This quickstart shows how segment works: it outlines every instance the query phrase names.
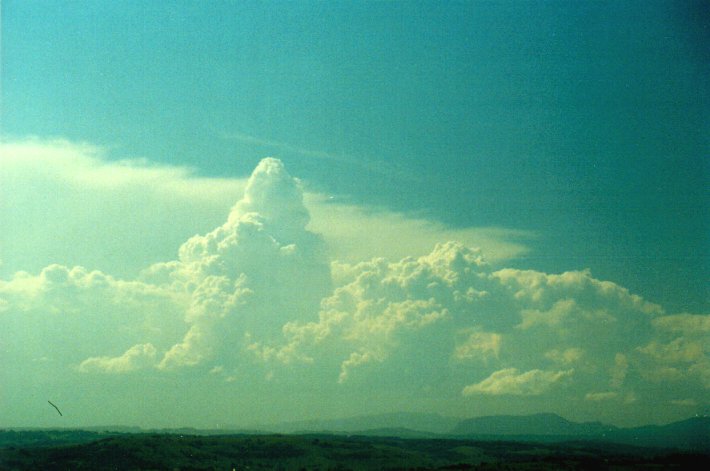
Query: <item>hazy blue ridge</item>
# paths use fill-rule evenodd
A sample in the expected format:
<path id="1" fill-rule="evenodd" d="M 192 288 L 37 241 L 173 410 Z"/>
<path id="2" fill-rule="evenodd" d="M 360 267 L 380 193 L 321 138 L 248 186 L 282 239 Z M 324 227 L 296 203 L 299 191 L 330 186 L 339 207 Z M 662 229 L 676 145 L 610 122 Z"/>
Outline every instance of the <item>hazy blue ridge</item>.
<path id="1" fill-rule="evenodd" d="M 0 448 L 12 446 L 33 446 L 64 445 L 87 442 L 111 436 L 134 435 L 225 436 L 255 436 L 271 434 L 314 436 L 338 436 L 390 437 L 402 439 L 444 439 L 552 443 L 612 443 L 645 447 L 699 451 L 710 454 L 710 417 L 695 417 L 669 424 L 622 428 L 598 422 L 574 422 L 550 413 L 518 416 L 503 415 L 472 418 L 459 421 L 434 414 L 394 413 L 329 420 L 292 422 L 249 429 L 230 428 L 214 429 L 179 428 L 171 429 L 142 429 L 135 427 L 93 427 L 82 430 L 70 430 L 12 429 L 0 430 Z"/>
<path id="2" fill-rule="evenodd" d="M 651 425 L 628 428 L 621 428 L 597 422 L 578 423 L 569 421 L 554 414 L 536 414 L 524 416 L 490 416 L 467 419 L 460 422 L 452 429 L 451 436 L 484 439 L 501 439 L 554 441 L 587 440 L 612 442 L 649 447 L 674 448 L 710 451 L 710 417 L 696 417 L 664 425 Z"/>
<path id="3" fill-rule="evenodd" d="M 567 420 L 555 414 L 547 413 L 519 416 L 507 415 L 478 417 L 461 421 L 452 429 L 451 434 L 458 435 L 485 434 L 490 435 L 571 435 L 579 436 L 598 435 L 616 430 L 617 427 L 597 422 L 590 422 L 578 423 Z"/>
<path id="4" fill-rule="evenodd" d="M 458 423 L 459 419 L 451 417 L 446 417 L 432 413 L 420 413 L 398 412 L 393 413 L 359 416 L 339 419 L 301 421 L 278 424 L 263 427 L 268 430 L 281 433 L 288 433 L 318 431 L 343 432 L 357 433 L 372 430 L 405 429 L 412 431 L 436 434 L 445 434 L 451 432 L 452 428 Z"/>
<path id="5" fill-rule="evenodd" d="M 610 440 L 621 443 L 658 447 L 666 447 L 710 451 L 710 417 L 695 417 L 685 420 L 664 425 L 651 425 L 639 427 L 615 430 L 606 437 Z"/>
<path id="6" fill-rule="evenodd" d="M 393 413 L 388 414 L 361 416 L 332 420 L 293 422 L 263 427 L 267 431 L 290 434 L 321 433 L 408 438 L 452 438 L 549 442 L 586 441 L 611 442 L 638 446 L 710 451 L 710 417 L 696 417 L 664 425 L 653 425 L 625 428 L 599 422 L 574 422 L 552 413 L 545 413 L 515 416 L 511 415 L 486 416 L 460 420 L 435 414 Z"/>

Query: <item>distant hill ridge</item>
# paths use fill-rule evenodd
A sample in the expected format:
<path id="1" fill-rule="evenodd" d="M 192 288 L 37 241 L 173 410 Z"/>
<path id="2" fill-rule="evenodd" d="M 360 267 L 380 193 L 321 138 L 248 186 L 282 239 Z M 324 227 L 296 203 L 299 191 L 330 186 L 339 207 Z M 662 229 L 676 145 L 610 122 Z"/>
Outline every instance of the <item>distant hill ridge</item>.
<path id="1" fill-rule="evenodd" d="M 668 424 L 625 428 L 599 422 L 573 422 L 553 413 L 541 413 L 529 415 L 506 415 L 486 416 L 460 420 L 435 414 L 395 413 L 369 416 L 361 416 L 344 419 L 290 423 L 265 428 L 274 432 L 289 433 L 320 432 L 374 436 L 394 436 L 402 438 L 422 438 L 426 437 L 555 442 L 579 440 L 607 442 L 634 445 L 710 451 L 710 417 L 696 417 Z"/>
<path id="2" fill-rule="evenodd" d="M 86 433 L 94 435 L 129 434 L 176 434 L 188 436 L 207 435 L 259 435 L 272 433 L 291 434 L 314 434 L 355 435 L 375 437 L 468 439 L 489 441 L 554 442 L 604 442 L 647 447 L 672 448 L 710 453 L 710 417 L 706 416 L 692 418 L 663 425 L 648 425 L 639 427 L 623 428 L 597 422 L 573 422 L 552 413 L 543 413 L 517 416 L 511 415 L 486 416 L 460 420 L 429 413 L 425 414 L 402 412 L 328 420 L 319 420 L 284 423 L 250 429 L 210 429 L 206 430 L 189 428 L 159 429 L 145 429 L 121 426 L 85 428 Z M 68 432 L 72 440 L 81 436 L 70 430 L 56 431 L 38 429 L 32 439 L 60 440 Z M 11 443 L 18 438 L 9 428 L 3 437 Z"/>
<path id="3" fill-rule="evenodd" d="M 483 416 L 460 421 L 450 432 L 455 435 L 553 435 L 557 436 L 564 435 L 580 436 L 597 435 L 610 432 L 619 428 L 598 422 L 588 422 L 580 423 L 570 421 L 552 413 L 540 413 L 538 414 L 516 416 L 510 415 Z"/>
<path id="4" fill-rule="evenodd" d="M 263 427 L 267 430 L 283 433 L 294 433 L 314 431 L 320 432 L 324 431 L 332 432 L 357 433 L 370 430 L 399 429 L 407 429 L 414 432 L 423 432 L 441 434 L 449 433 L 460 420 L 456 418 L 446 417 L 433 413 L 422 413 L 397 412 L 381 414 L 358 416 L 340 419 L 314 420 L 284 423 Z"/>
<path id="5" fill-rule="evenodd" d="M 696 417 L 663 425 L 651 425 L 638 427 L 622 428 L 596 422 L 577 423 L 569 421 L 555 414 L 535 414 L 520 416 L 491 416 L 468 419 L 461 421 L 453 428 L 451 435 L 461 438 L 473 438 L 560 441 L 585 440 L 602 441 L 650 447 L 675 448 L 710 451 L 710 417 Z"/>

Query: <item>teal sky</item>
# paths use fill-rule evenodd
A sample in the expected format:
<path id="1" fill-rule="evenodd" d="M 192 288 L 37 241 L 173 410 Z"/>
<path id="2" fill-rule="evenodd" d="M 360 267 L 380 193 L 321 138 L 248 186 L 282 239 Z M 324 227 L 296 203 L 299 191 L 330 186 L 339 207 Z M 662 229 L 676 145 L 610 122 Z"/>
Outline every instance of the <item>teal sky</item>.
<path id="1" fill-rule="evenodd" d="M 107 389 L 160 391 L 200 370 L 210 379 L 184 392 L 196 405 L 209 389 L 219 391 L 213 415 L 218 417 L 237 394 L 245 404 L 282 379 L 270 394 L 286 394 L 299 379 L 302 408 L 282 412 L 291 419 L 309 417 L 309 400 L 322 399 L 327 417 L 366 412 L 355 407 L 369 387 L 383 398 L 378 410 L 424 410 L 453 415 L 546 411 L 562 397 L 560 412 L 575 418 L 617 420 L 619 407 L 627 411 L 626 423 L 638 423 L 654 408 L 660 421 L 707 411 L 710 292 L 709 103 L 709 7 L 702 1 L 259 2 L 39 1 L 1 1 L 1 62 L 0 273 L 0 352 L 19 366 L 0 374 L 0 401 L 19 412 L 0 412 L 0 424 L 21 425 L 21 412 L 34 424 L 47 424 L 18 391 L 52 386 L 70 397 L 70 384 L 42 369 L 53 360 L 92 385 L 87 394 L 98 397 L 103 389 L 87 378 L 101 370 Z M 427 255 L 433 278 L 438 259 L 459 277 L 446 293 L 426 295 L 410 286 L 371 299 L 354 285 L 363 279 L 340 265 L 383 255 L 393 264 L 389 269 L 360 266 L 382 285 L 400 276 L 399 259 Z M 249 236 L 229 238 L 227 229 L 255 224 L 245 207 L 265 218 L 265 230 L 285 249 L 291 242 L 303 253 L 283 270 L 315 270 L 308 286 L 287 285 L 276 301 L 257 289 L 281 278 L 267 267 L 270 255 L 253 259 L 224 250 L 225 245 L 248 246 Z M 50 356 L 40 311 L 81 313 L 101 305 L 111 319 L 57 321 L 126 333 L 102 350 L 102 335 Z M 392 324 L 378 346 L 353 340 L 385 319 L 368 324 L 341 299 L 345 285 L 373 304 L 421 314 L 414 323 Z M 221 259 L 235 299 L 222 314 L 196 308 L 205 292 L 193 288 L 216 274 L 202 266 L 211 255 Z M 258 368 L 244 360 L 226 360 L 217 327 L 237 305 L 261 314 L 260 321 L 232 326 L 246 350 L 263 362 Z M 434 382 L 435 365 L 417 372 L 423 393 L 413 399 L 388 382 L 411 381 L 400 367 L 429 354 L 410 351 L 419 343 L 452 369 L 451 376 Z M 491 265 L 465 289 L 454 249 L 431 252 L 435 244 L 452 240 L 481 248 Z M 671 319 L 612 323 L 606 347 L 588 345 L 571 333 L 603 311 L 614 317 L 652 315 Z M 427 331 L 447 316 L 466 316 L 479 310 L 494 316 L 516 311 L 520 322 L 455 322 Z M 335 307 L 359 320 L 340 332 L 317 337 Z M 230 211 L 257 165 L 271 180 Z M 98 294 L 76 265 L 108 275 L 111 294 Z M 491 294 L 484 307 L 461 307 L 458 296 L 469 288 Z M 580 320 L 559 336 L 533 331 L 542 315 L 551 329 L 576 314 Z M 554 293 L 535 297 L 537 286 L 522 270 L 535 270 Z M 147 320 L 117 308 L 124 291 Z M 71 283 L 40 297 L 54 272 Z M 246 274 L 250 301 L 236 302 L 239 274 Z M 77 425 L 121 419 L 95 410 Z M 163 424 L 164 415 L 129 417 L 134 422 Z M 291 186 L 289 174 L 301 180 L 306 207 Z M 206 426 L 193 410 L 175 421 Z M 475 356 L 479 362 L 473 371 L 450 366 Z M 539 336 L 551 342 L 545 351 L 528 351 Z M 275 317 L 296 296 L 293 317 Z M 269 378 L 248 390 L 238 378 Z M 531 355 L 556 366 L 513 361 Z M 371 368 L 371 377 L 349 377 L 349 371 Z M 227 241 L 219 249 L 190 237 Z M 530 401 L 512 407 L 505 392 Z M 565 388 L 550 399 L 547 388 L 564 382 Z M 168 321 L 159 317 L 169 310 L 187 314 Z M 664 385 L 663 405 L 648 401 Z M 613 346 L 616 339 L 635 339 L 626 349 Z M 340 335 L 352 342 L 351 351 L 337 345 Z M 309 236 L 298 221 L 310 213 Z M 282 164 L 259 164 L 267 155 L 278 158 Z M 563 272 L 585 273 L 573 282 Z M 175 397 L 164 407 L 184 407 Z M 151 326 L 150 336 L 133 328 Z M 672 376 L 684 368 L 691 377 Z M 476 407 L 465 401 L 483 396 Z"/>
<path id="2" fill-rule="evenodd" d="M 203 176 L 246 176 L 263 155 L 277 155 L 288 164 L 291 172 L 319 189 L 359 203 L 417 212 L 456 226 L 504 226 L 533 230 L 542 236 L 522 265 L 554 270 L 584 267 L 679 309 L 707 308 L 708 160 L 707 12 L 702 2 L 452 2 L 445 7 L 435 2 L 175 2 L 5 1 L 2 7 L 2 132 L 7 136 L 59 137 L 111 147 L 111 157 L 140 156 L 156 162 L 193 166 Z"/>

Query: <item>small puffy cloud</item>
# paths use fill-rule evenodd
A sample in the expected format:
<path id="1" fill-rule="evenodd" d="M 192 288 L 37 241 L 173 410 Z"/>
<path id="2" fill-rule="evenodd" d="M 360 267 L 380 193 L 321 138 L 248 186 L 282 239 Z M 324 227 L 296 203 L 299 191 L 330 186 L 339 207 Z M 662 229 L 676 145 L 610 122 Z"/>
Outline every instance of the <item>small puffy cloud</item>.
<path id="1" fill-rule="evenodd" d="M 611 387 L 616 388 L 620 388 L 623 384 L 626 378 L 629 368 L 629 362 L 626 355 L 619 353 L 617 353 L 614 360 L 614 364 L 611 370 L 611 376 L 610 383 Z"/>
<path id="2" fill-rule="evenodd" d="M 340 375 L 337 382 L 342 383 L 346 381 L 352 369 L 367 363 L 375 361 L 382 361 L 383 357 L 382 353 L 374 351 L 366 351 L 362 352 L 352 352 L 346 360 L 342 362 Z"/>
<path id="3" fill-rule="evenodd" d="M 507 368 L 493 373 L 487 378 L 478 383 L 466 386 L 462 391 L 463 395 L 468 396 L 476 394 L 495 395 L 513 395 L 522 396 L 539 395 L 548 391 L 552 386 L 563 378 L 570 376 L 574 373 L 573 369 L 561 371 L 545 371 L 536 369 L 521 373 L 515 368 Z"/>
<path id="4" fill-rule="evenodd" d="M 605 403 L 630 405 L 636 402 L 637 398 L 636 394 L 632 391 L 623 394 L 616 391 L 606 391 L 602 392 L 593 392 L 587 393 L 584 397 L 585 401 L 596 403 Z"/>
<path id="5" fill-rule="evenodd" d="M 576 304 L 574 300 L 570 299 L 563 299 L 555 303 L 551 309 L 543 311 L 535 309 L 525 310 L 521 312 L 522 320 L 518 327 L 522 329 L 528 329 L 535 326 L 540 325 L 556 327 L 561 325 L 569 317 L 573 315 L 576 308 Z"/>
<path id="6" fill-rule="evenodd" d="M 588 270 L 567 272 L 560 274 L 548 274 L 529 270 L 501 269 L 495 274 L 501 283 L 509 287 L 517 299 L 530 301 L 535 304 L 549 307 L 563 299 L 563 294 L 568 294 L 567 299 L 573 299 L 576 304 L 586 309 L 604 306 L 613 303 L 618 306 L 651 316 L 663 313 L 662 307 L 646 301 L 639 296 L 631 293 L 626 289 L 612 282 L 595 279 Z M 603 313 L 596 312 L 591 315 L 603 315 Z"/>
<path id="7" fill-rule="evenodd" d="M 647 344 L 637 347 L 636 351 L 643 354 L 645 376 L 654 382 L 671 381 L 677 381 L 685 379 L 698 380 L 706 389 L 710 389 L 710 316 L 703 315 L 680 314 L 660 317 L 653 320 L 652 324 L 656 331 L 656 335 Z"/>
<path id="8" fill-rule="evenodd" d="M 84 372 L 125 373 L 153 365 L 156 354 L 156 348 L 151 344 L 140 344 L 132 347 L 126 351 L 123 355 L 116 357 L 109 357 L 105 356 L 88 358 L 79 365 L 79 371 Z"/>
<path id="9" fill-rule="evenodd" d="M 605 392 L 593 392 L 585 394 L 585 400 L 594 402 L 601 401 L 615 400 L 619 395 L 617 392 L 611 391 L 607 391 Z"/>
<path id="10" fill-rule="evenodd" d="M 697 336 L 705 336 L 710 335 L 710 315 L 695 315 L 687 314 L 670 315 L 664 316 L 653 320 L 653 325 L 658 331 L 666 333 L 676 333 Z"/>
<path id="11" fill-rule="evenodd" d="M 495 333 L 474 331 L 467 335 L 464 341 L 456 346 L 453 355 L 457 360 L 480 359 L 485 359 L 490 356 L 498 358 L 501 347 L 502 339 L 502 335 Z"/>
<path id="12" fill-rule="evenodd" d="M 549 351 L 545 353 L 544 357 L 551 360 L 555 363 L 564 365 L 575 364 L 581 359 L 584 354 L 583 350 L 579 348 L 568 348 L 562 351 L 555 349 Z"/>

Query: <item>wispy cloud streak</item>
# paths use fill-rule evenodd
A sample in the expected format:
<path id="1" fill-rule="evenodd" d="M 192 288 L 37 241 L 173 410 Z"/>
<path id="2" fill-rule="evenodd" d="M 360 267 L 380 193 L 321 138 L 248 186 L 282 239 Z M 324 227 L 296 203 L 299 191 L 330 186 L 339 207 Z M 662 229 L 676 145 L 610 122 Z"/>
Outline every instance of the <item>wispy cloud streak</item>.
<path id="1" fill-rule="evenodd" d="M 266 139 L 237 131 L 222 134 L 223 139 L 240 142 L 247 144 L 275 149 L 282 152 L 299 155 L 303 157 L 316 158 L 358 167 L 365 170 L 384 176 L 391 177 L 411 182 L 421 182 L 422 178 L 407 170 L 393 164 L 359 156 L 350 155 L 343 152 L 338 153 L 334 153 L 315 150 L 293 145 L 289 143 L 271 139 Z"/>

